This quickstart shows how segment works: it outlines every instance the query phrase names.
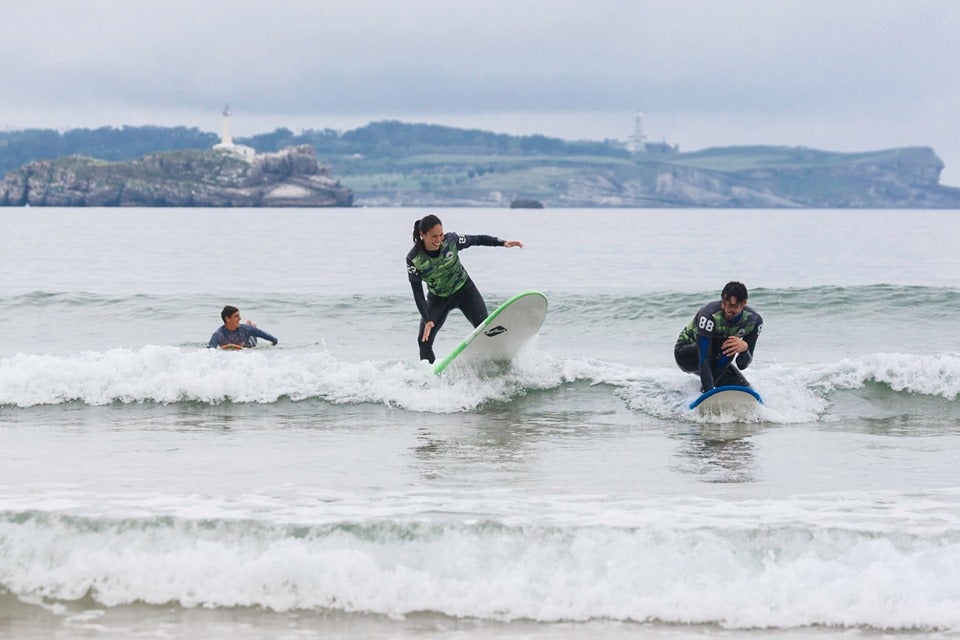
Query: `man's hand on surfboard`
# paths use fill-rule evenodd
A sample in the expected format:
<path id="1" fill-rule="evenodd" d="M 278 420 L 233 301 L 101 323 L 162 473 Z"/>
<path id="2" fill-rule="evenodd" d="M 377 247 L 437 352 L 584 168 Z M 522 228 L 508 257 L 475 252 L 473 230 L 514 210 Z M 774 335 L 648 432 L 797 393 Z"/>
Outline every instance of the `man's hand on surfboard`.
<path id="1" fill-rule="evenodd" d="M 749 347 L 746 342 L 742 338 L 735 336 L 731 336 L 726 339 L 722 345 L 722 351 L 727 357 L 732 357 L 749 349 Z"/>

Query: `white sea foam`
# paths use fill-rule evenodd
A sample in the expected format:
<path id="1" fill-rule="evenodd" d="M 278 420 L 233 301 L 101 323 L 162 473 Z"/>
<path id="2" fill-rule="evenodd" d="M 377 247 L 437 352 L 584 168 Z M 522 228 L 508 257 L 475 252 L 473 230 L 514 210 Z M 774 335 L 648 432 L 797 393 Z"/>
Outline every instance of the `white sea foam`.
<path id="1" fill-rule="evenodd" d="M 806 369 L 789 369 L 780 365 L 752 367 L 749 374 L 752 384 L 761 394 L 765 402 L 755 410 L 727 412 L 716 414 L 702 414 L 689 410 L 689 402 L 699 394 L 699 378 L 674 368 L 638 370 L 632 378 L 624 379 L 618 383 L 622 386 L 620 393 L 629 407 L 663 419 L 713 424 L 752 422 L 758 423 L 797 424 L 817 421 L 828 406 L 828 402 L 808 386 Z"/>
<path id="2" fill-rule="evenodd" d="M 138 350 L 122 349 L 57 356 L 20 354 L 0 360 L 0 405 L 29 406 L 80 402 L 92 405 L 139 402 L 272 403 L 284 398 L 296 401 L 316 399 L 335 404 L 376 402 L 418 412 L 467 412 L 489 402 L 505 402 L 532 390 L 546 390 L 577 382 L 614 387 L 630 408 L 666 419 L 719 420 L 743 420 L 743 416 L 697 417 L 686 408 L 697 392 L 697 379 L 672 367 L 636 367 L 592 359 L 556 359 L 533 349 L 509 366 L 493 372 L 455 366 L 443 376 L 435 376 L 428 366 L 392 360 L 345 362 L 325 352 L 288 354 L 281 351 L 254 351 L 234 353 L 149 345 Z M 751 380 L 766 402 L 749 420 L 778 423 L 815 422 L 829 406 L 824 396 L 834 390 L 859 388 L 871 380 L 885 384 L 895 391 L 955 399 L 960 391 L 960 355 L 877 354 L 818 366 L 759 365 L 750 369 Z"/>
<path id="3" fill-rule="evenodd" d="M 0 361 L 0 404 L 29 406 L 77 401 L 92 405 L 120 402 L 146 402 L 171 403 L 188 401 L 207 403 L 233 402 L 246 403 L 271 403 L 283 398 L 298 400 L 313 398 L 335 403 L 384 403 L 418 411 L 453 411 L 470 409 L 485 401 L 509 397 L 513 390 L 510 381 L 491 380 L 489 384 L 478 387 L 463 379 L 439 378 L 426 368 L 396 361 L 342 362 L 326 353 L 287 355 L 282 353 L 252 352 L 230 353 L 156 346 L 148 346 L 139 350 L 115 349 L 104 352 L 88 352 L 70 356 L 28 355 L 21 354 Z"/>
<path id="4" fill-rule="evenodd" d="M 851 359 L 845 359 L 817 373 L 820 378 L 815 385 L 826 390 L 858 388 L 871 381 L 888 385 L 893 391 L 941 397 L 954 401 L 960 393 L 960 353 L 949 353 L 933 355 L 918 355 L 903 353 L 880 353 Z"/>
<path id="5" fill-rule="evenodd" d="M 441 497 L 416 497 L 417 511 L 403 498 L 346 516 L 350 504 L 301 503 L 295 514 L 289 511 L 262 498 L 232 505 L 185 501 L 154 513 L 142 507 L 109 516 L 91 515 L 89 501 L 78 496 L 78 510 L 16 510 L 0 496 L 0 585 L 14 594 L 72 600 L 89 595 L 104 605 L 175 602 L 185 606 L 261 606 L 280 611 L 321 608 L 399 615 L 422 611 L 489 619 L 582 620 L 599 618 L 717 624 L 730 628 L 784 628 L 814 625 L 865 626 L 884 629 L 936 628 L 960 631 L 960 493 L 945 490 L 924 501 L 907 501 L 895 492 L 815 496 L 784 502 L 754 500 L 734 503 L 687 498 L 653 500 L 622 509 L 609 505 L 593 509 L 588 496 L 534 497 L 527 506 L 514 502 L 510 513 L 472 518 L 443 514 Z M 501 495 L 467 495 L 465 502 L 494 514 L 502 510 Z M 524 511 L 546 503 L 556 518 L 524 515 Z"/>

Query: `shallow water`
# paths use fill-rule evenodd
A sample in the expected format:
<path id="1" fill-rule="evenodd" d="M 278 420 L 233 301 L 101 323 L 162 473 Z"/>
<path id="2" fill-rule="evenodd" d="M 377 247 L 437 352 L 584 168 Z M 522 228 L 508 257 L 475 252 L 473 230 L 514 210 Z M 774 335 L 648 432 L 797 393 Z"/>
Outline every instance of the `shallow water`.
<path id="1" fill-rule="evenodd" d="M 568 211 L 440 210 L 447 230 L 524 240 L 524 251 L 474 247 L 461 257 L 491 307 L 522 289 L 542 289 L 551 303 L 539 341 L 511 366 L 477 371 L 458 366 L 439 378 L 415 361 L 417 317 L 402 263 L 416 209 L 312 211 L 110 210 L 0 210 L 5 231 L 0 261 L 0 523 L 0 635 L 255 637 L 304 637 L 615 637 L 794 636 L 958 633 L 960 604 L 960 359 L 951 329 L 960 311 L 960 261 L 951 245 L 960 230 L 960 213 L 909 211 Z M 673 365 L 672 345 L 683 324 L 730 279 L 744 280 L 766 325 L 748 376 L 766 402 L 753 416 L 701 417 L 685 409 L 699 382 Z M 238 354 L 203 349 L 227 302 L 280 339 L 280 344 Z M 452 347 L 470 328 L 454 314 L 437 341 L 438 354 Z M 720 243 L 733 228 L 738 243 Z"/>

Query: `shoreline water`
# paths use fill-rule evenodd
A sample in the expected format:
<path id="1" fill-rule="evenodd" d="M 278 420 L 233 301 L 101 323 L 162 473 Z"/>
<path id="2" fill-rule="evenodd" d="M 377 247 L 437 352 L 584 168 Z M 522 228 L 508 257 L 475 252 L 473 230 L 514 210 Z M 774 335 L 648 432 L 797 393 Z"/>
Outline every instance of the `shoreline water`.
<path id="1" fill-rule="evenodd" d="M 211 609 L 171 606 L 129 605 L 105 608 L 92 600 L 65 604 L 4 602 L 8 597 L 0 596 L 0 610 L 10 614 L 8 623 L 0 612 L 0 632 L 22 640 L 56 637 L 87 638 L 159 638 L 178 637 L 214 640 L 243 640 L 267 637 L 296 639 L 321 638 L 339 639 L 368 638 L 372 639 L 403 638 L 469 638 L 473 640 L 508 638 L 571 640 L 587 637 L 608 640 L 639 636 L 656 640 L 697 640 L 734 637 L 758 640 L 771 637 L 771 629 L 729 629 L 716 625 L 663 623 L 654 621 L 626 622 L 599 620 L 545 624 L 525 619 L 509 622 L 449 617 L 423 613 L 400 617 L 376 616 L 360 613 L 303 611 L 279 613 L 256 608 Z M 782 640 L 823 640 L 837 638 L 862 638 L 866 640 L 888 637 L 889 631 L 857 627 L 818 626 L 776 630 L 775 635 Z M 949 638 L 951 633 L 927 629 L 896 632 L 898 637 Z"/>
<path id="2" fill-rule="evenodd" d="M 633 637 L 682 638 L 955 637 L 960 630 L 960 479 L 954 461 L 960 442 L 960 355 L 949 341 L 960 300 L 960 258 L 949 244 L 960 226 L 958 213 L 908 216 L 876 212 L 842 219 L 777 212 L 589 213 L 595 234 L 579 233 L 586 211 L 557 220 L 534 214 L 439 212 L 450 230 L 520 238 L 524 252 L 475 247 L 462 260 L 491 306 L 518 289 L 541 288 L 551 303 L 537 344 L 509 367 L 490 372 L 456 368 L 439 377 L 415 361 L 416 314 L 403 266 L 414 211 L 377 211 L 367 218 L 278 214 L 264 227 L 257 212 L 203 216 L 172 210 L 161 216 L 55 211 L 8 218 L 10 243 L 0 276 L 0 515 L 0 634 L 16 637 L 260 637 Z M 699 418 L 685 408 L 699 387 L 672 360 L 672 342 L 696 309 L 731 277 L 744 280 L 766 324 L 753 365 L 745 372 L 767 402 L 753 419 Z M 228 301 L 281 341 L 235 355 L 203 348 Z M 470 326 L 454 313 L 438 339 L 440 352 L 463 338 Z M 717 228 L 736 227 L 739 248 L 715 242 Z M 225 227 L 209 234 L 210 219 Z"/>

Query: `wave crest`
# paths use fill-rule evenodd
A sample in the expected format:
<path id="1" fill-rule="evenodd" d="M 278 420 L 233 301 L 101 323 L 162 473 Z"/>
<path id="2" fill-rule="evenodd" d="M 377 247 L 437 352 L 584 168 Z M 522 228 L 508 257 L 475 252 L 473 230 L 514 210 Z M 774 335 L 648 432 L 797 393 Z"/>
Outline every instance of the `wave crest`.
<path id="1" fill-rule="evenodd" d="M 783 628 L 815 625 L 868 626 L 885 629 L 960 628 L 955 596 L 960 588 L 960 540 L 954 527 L 927 517 L 905 528 L 898 524 L 902 511 L 863 529 L 845 523 L 849 515 L 832 501 L 787 513 L 774 504 L 650 506 L 654 514 L 631 525 L 513 522 L 489 519 L 446 521 L 426 516 L 392 520 L 286 523 L 246 519 L 193 519 L 171 516 L 109 518 L 34 511 L 0 512 L 0 585 L 14 594 L 68 600 L 91 596 L 108 607 L 138 602 L 216 607 L 259 606 L 275 610 L 318 609 L 400 615 L 426 610 L 452 616 L 502 620 L 573 621 L 600 619 L 718 624 L 730 628 Z M 951 497 L 944 496 L 946 513 L 956 513 Z"/>

